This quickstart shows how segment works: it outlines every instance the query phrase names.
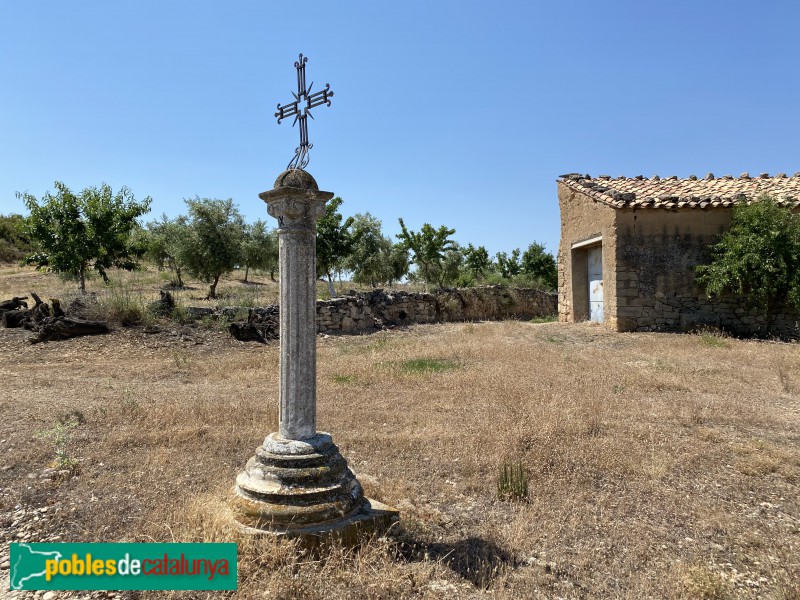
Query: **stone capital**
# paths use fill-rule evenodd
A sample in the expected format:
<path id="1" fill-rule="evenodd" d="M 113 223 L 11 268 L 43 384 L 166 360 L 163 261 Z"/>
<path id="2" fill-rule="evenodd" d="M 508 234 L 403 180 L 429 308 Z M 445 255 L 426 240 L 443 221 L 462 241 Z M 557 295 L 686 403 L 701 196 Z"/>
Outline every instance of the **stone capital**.
<path id="1" fill-rule="evenodd" d="M 281 188 L 262 192 L 259 196 L 267 205 L 267 212 L 279 221 L 279 230 L 313 230 L 318 219 L 325 213 L 325 203 L 335 195 L 331 192 L 326 192 L 296 188 Z"/>

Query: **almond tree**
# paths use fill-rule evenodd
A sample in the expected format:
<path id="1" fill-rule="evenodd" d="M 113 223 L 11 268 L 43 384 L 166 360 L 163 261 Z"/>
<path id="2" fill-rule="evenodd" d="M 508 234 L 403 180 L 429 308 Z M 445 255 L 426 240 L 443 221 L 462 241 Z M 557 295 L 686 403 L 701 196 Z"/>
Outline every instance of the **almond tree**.
<path id="1" fill-rule="evenodd" d="M 449 237 L 455 233 L 455 229 L 450 229 L 443 225 L 436 230 L 429 223 L 424 223 L 419 233 L 406 228 L 402 217 L 399 221 L 401 228 L 401 233 L 396 236 L 402 243 L 404 248 L 411 252 L 412 262 L 417 265 L 420 277 L 428 284 L 437 284 L 442 288 L 449 271 L 444 268 L 444 263 L 447 251 L 456 249 L 456 242 Z"/>
<path id="2" fill-rule="evenodd" d="M 477 248 L 470 243 L 463 252 L 465 260 L 465 267 L 470 274 L 477 280 L 481 279 L 491 270 L 492 262 L 487 250 L 484 246 L 478 246 Z"/>
<path id="3" fill-rule="evenodd" d="M 497 253 L 496 258 L 498 267 L 503 278 L 509 279 L 509 280 L 518 275 L 522 272 L 522 265 L 520 261 L 520 250 L 517 248 L 512 251 L 510 256 L 504 252 Z"/>
<path id="4" fill-rule="evenodd" d="M 342 198 L 336 196 L 326 206 L 326 212 L 317 222 L 316 229 L 317 233 L 316 246 L 317 276 L 326 276 L 331 297 L 337 296 L 333 285 L 333 273 L 344 268 L 344 263 L 350 255 L 361 234 L 358 230 L 351 232 L 350 228 L 354 221 L 354 217 L 344 218 L 338 209 L 343 202 Z"/>
<path id="5" fill-rule="evenodd" d="M 552 254 L 546 251 L 544 245 L 537 242 L 532 242 L 522 255 L 521 262 L 521 268 L 522 272 L 539 280 L 549 289 L 557 289 L 557 266 L 556 261 Z"/>
<path id="6" fill-rule="evenodd" d="M 357 241 L 354 245 L 351 254 L 345 262 L 345 268 L 352 272 L 353 281 L 360 284 L 367 284 L 373 287 L 384 284 L 390 284 L 400 279 L 407 273 L 408 265 L 408 257 L 407 253 L 392 243 L 391 239 L 383 235 L 381 229 L 381 222 L 368 212 L 364 214 L 355 214 L 351 229 L 357 236 Z"/>
<path id="7" fill-rule="evenodd" d="M 131 241 L 131 234 L 139 225 L 137 219 L 148 212 L 151 201 L 149 197 L 140 202 L 136 202 L 132 192 L 124 186 L 115 195 L 110 186 L 104 183 L 99 187 L 86 188 L 79 194 L 74 194 L 64 183 L 56 181 L 56 194 L 45 193 L 41 201 L 28 193 L 16 195 L 23 201 L 30 212 L 28 219 L 28 230 L 31 236 L 38 241 L 41 250 L 29 256 L 27 262 L 57 272 L 66 273 L 76 278 L 83 294 L 86 290 L 85 283 L 87 271 L 93 269 L 99 273 L 104 281 L 108 282 L 107 269 L 114 267 L 133 271 L 138 265 L 136 259 L 144 253 L 144 248 L 135 248 Z"/>

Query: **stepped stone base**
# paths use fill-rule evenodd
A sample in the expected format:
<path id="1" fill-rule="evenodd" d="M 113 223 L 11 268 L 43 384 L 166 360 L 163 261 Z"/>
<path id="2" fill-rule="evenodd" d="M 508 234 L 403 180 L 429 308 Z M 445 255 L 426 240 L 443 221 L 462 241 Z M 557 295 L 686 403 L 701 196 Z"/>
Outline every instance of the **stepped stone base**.
<path id="1" fill-rule="evenodd" d="M 287 440 L 272 432 L 236 479 L 232 504 L 236 519 L 244 531 L 255 534 L 298 537 L 313 545 L 329 539 L 340 539 L 346 543 L 356 543 L 362 536 L 383 532 L 399 519 L 399 512 L 379 502 L 364 498 L 362 488 L 328 433 L 319 433 L 307 440 Z"/>
<path id="2" fill-rule="evenodd" d="M 244 533 L 262 537 L 266 535 L 300 540 L 304 547 L 316 547 L 335 542 L 350 546 L 357 545 L 362 541 L 371 537 L 386 534 L 399 519 L 399 511 L 376 500 L 365 498 L 363 503 L 359 510 L 342 519 L 324 524 L 289 529 L 259 528 L 239 524 L 240 528 Z"/>

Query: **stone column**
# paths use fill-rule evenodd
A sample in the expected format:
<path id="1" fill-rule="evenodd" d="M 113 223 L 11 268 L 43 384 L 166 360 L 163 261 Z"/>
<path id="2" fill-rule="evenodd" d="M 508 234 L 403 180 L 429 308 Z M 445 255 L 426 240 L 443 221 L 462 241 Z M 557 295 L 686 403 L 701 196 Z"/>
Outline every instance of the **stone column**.
<path id="1" fill-rule="evenodd" d="M 280 271 L 280 348 L 279 431 L 269 434 L 237 478 L 232 503 L 236 519 L 246 531 L 303 537 L 312 540 L 333 534 L 348 540 L 360 533 L 389 527 L 400 516 L 396 510 L 364 497 L 362 488 L 328 433 L 316 431 L 316 223 L 333 193 L 320 191 L 313 177 L 304 170 L 287 170 L 279 176 L 273 189 L 258 196 L 267 203 L 267 212 L 278 220 Z"/>
<path id="2" fill-rule="evenodd" d="M 280 352 L 279 426 L 279 433 L 282 438 L 292 440 L 306 440 L 316 436 L 316 261 L 315 248 L 317 219 L 324 214 L 326 201 L 333 197 L 332 193 L 292 187 L 277 188 L 259 195 L 268 205 L 268 213 L 278 220 L 280 284 L 280 329 L 281 333 Z M 297 180 L 297 174 L 306 172 L 297 170 L 287 172 Z"/>

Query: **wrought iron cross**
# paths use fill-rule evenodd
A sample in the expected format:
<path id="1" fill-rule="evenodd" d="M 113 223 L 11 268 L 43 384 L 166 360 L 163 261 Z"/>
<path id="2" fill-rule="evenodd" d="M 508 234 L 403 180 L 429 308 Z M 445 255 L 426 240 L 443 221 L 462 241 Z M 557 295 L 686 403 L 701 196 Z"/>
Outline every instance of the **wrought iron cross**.
<path id="1" fill-rule="evenodd" d="M 284 105 L 277 104 L 278 111 L 275 115 L 279 125 L 283 119 L 293 116 L 295 117 L 292 126 L 299 121 L 300 125 L 300 144 L 295 151 L 295 155 L 288 165 L 286 169 L 304 169 L 309 161 L 309 150 L 314 146 L 308 142 L 308 134 L 307 117 L 314 118 L 310 111 L 315 107 L 325 104 L 331 106 L 331 98 L 334 94 L 330 89 L 330 85 L 326 83 L 325 88 L 312 94 L 313 81 L 306 89 L 305 70 L 305 64 L 308 59 L 301 54 L 294 65 L 297 70 L 297 93 L 292 92 L 295 100 Z"/>

